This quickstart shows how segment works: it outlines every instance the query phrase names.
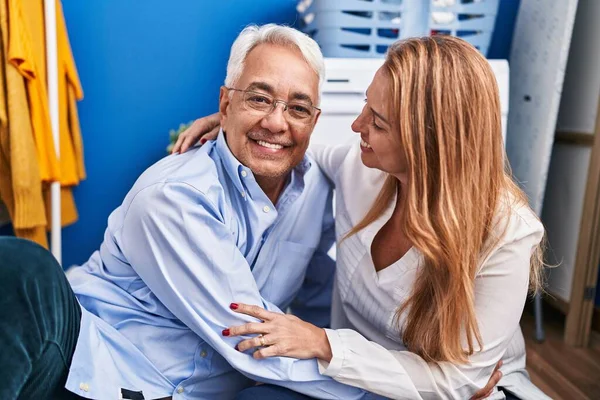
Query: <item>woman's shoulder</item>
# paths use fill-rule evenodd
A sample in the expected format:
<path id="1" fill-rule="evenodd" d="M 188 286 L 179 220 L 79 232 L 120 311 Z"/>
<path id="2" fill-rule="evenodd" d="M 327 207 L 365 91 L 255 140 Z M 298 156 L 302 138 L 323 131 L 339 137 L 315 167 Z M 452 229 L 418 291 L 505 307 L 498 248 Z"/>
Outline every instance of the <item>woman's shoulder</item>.
<path id="1" fill-rule="evenodd" d="M 487 240 L 487 246 L 483 249 L 483 254 L 477 275 L 480 279 L 490 275 L 498 277 L 508 275 L 512 276 L 516 279 L 529 279 L 530 261 L 536 247 L 540 245 L 544 235 L 544 227 L 539 219 L 527 202 L 507 193 L 501 200 Z"/>
<path id="2" fill-rule="evenodd" d="M 531 208 L 525 199 L 521 199 L 510 193 L 505 193 L 501 198 L 498 213 L 498 223 L 496 229 L 504 230 L 501 241 L 505 243 L 515 241 L 531 235 L 539 238 L 537 242 L 541 240 L 544 232 L 544 228 L 539 218 Z"/>
<path id="3" fill-rule="evenodd" d="M 506 265 L 511 271 L 516 272 L 520 267 L 521 263 L 510 262 L 507 264 L 502 261 L 514 256 L 523 256 L 527 258 L 531 257 L 533 250 L 539 245 L 543 238 L 544 234 L 544 226 L 525 200 L 516 197 L 510 193 L 506 193 L 501 198 L 494 222 L 488 240 L 489 245 L 487 255 L 482 263 L 480 272 L 488 269 L 499 262 Z M 496 261 L 491 263 L 489 262 L 493 257 Z"/>

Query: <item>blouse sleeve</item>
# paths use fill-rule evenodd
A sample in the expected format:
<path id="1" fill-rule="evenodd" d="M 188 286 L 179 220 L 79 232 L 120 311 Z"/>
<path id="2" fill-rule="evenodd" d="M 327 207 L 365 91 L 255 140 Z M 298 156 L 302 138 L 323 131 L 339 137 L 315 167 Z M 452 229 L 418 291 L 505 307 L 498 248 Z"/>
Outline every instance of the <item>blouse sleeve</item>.
<path id="1" fill-rule="evenodd" d="M 352 145 L 351 144 L 335 145 L 311 144 L 309 148 L 309 154 L 313 160 L 317 163 L 319 167 L 324 173 L 330 181 L 335 183 L 337 172 L 350 150 Z"/>

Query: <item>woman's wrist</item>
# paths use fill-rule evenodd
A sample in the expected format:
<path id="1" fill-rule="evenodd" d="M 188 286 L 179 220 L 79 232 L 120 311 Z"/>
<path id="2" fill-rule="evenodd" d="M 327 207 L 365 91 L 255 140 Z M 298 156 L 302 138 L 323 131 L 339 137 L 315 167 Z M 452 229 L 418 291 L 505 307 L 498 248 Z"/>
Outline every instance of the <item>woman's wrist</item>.
<path id="1" fill-rule="evenodd" d="M 320 332 L 317 349 L 318 349 L 316 357 L 317 358 L 324 361 L 329 363 L 333 356 L 331 347 L 325 329 L 319 329 Z"/>

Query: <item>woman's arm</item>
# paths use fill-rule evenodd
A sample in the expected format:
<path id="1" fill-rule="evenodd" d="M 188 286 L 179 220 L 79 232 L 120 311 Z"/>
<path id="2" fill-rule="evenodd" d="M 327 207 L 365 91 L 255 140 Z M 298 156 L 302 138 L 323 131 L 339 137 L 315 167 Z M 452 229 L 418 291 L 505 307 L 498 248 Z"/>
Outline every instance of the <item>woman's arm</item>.
<path id="1" fill-rule="evenodd" d="M 311 144 L 308 150 L 308 154 L 318 165 L 331 182 L 336 183 L 336 177 L 342 163 L 351 149 L 352 144 L 335 145 Z"/>
<path id="2" fill-rule="evenodd" d="M 402 398 L 407 389 L 414 387 L 422 398 L 469 398 L 484 385 L 505 353 L 517 329 L 527 294 L 531 252 L 541 239 L 544 230 L 535 218 L 527 219 L 515 214 L 508 227 L 502 243 L 491 255 L 476 278 L 475 291 L 475 306 L 483 347 L 470 357 L 467 365 L 456 365 L 448 362 L 428 363 L 417 355 L 408 351 L 392 351 L 368 340 L 358 332 L 351 330 L 326 330 L 328 340 L 326 344 L 316 331 L 311 335 L 309 329 L 302 329 L 303 322 L 294 321 L 291 316 L 280 316 L 278 321 L 267 321 L 263 324 L 249 324 L 239 332 L 263 333 L 265 337 L 249 339 L 238 344 L 239 349 L 260 346 L 265 341 L 267 346 L 257 351 L 256 357 L 284 356 L 293 357 L 310 356 L 319 358 L 320 372 L 341 382 L 392 398 Z"/>

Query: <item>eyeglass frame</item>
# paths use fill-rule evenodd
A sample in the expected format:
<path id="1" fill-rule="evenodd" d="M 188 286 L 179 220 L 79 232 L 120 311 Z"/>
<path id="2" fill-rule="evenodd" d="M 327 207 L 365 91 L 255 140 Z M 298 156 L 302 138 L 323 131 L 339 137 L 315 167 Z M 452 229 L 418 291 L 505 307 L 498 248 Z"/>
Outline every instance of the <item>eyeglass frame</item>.
<path id="1" fill-rule="evenodd" d="M 280 99 L 276 99 L 275 97 L 270 94 L 256 91 L 255 90 L 239 89 L 231 87 L 223 86 L 224 88 L 228 90 L 241 92 L 245 95 L 249 93 L 253 93 L 258 95 L 265 96 L 272 98 L 273 102 L 271 110 L 264 114 L 269 115 L 275 111 L 279 102 L 284 105 L 284 111 L 288 111 L 289 115 L 289 102 Z M 318 111 L 311 117 L 309 122 L 312 122 L 322 111 L 321 109 L 311 104 L 297 103 L 303 106 L 309 107 Z M 246 102 L 244 97 L 244 99 L 244 105 Z M 254 111 L 259 111 L 258 109 Z M 294 102 L 291 103 L 294 104 Z"/>

